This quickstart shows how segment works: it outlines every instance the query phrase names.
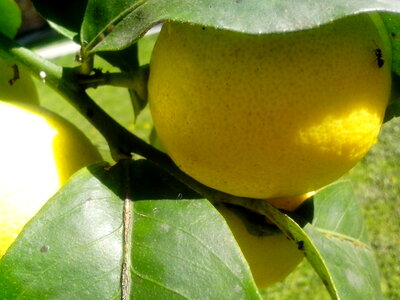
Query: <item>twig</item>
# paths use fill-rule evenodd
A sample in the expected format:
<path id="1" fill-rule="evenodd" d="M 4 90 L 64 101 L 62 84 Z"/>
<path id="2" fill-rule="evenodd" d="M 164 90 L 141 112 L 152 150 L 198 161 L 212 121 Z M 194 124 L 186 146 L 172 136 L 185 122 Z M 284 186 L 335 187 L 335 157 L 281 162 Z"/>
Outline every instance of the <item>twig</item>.
<path id="1" fill-rule="evenodd" d="M 177 179 L 190 187 L 197 192 L 211 201 L 220 201 L 244 206 L 249 209 L 265 215 L 272 221 L 285 233 L 290 237 L 290 234 L 280 220 L 284 218 L 282 213 L 267 202 L 253 199 L 237 197 L 215 190 L 204 185 L 189 176 L 180 170 L 173 162 L 168 155 L 158 150 L 131 133 L 110 116 L 89 97 L 80 85 L 79 77 L 73 69 L 63 68 L 41 57 L 28 49 L 22 47 L 10 39 L 0 34 L 0 56 L 10 59 L 22 64 L 33 72 L 34 76 L 43 79 L 43 74 L 47 74 L 45 83 L 54 89 L 63 96 L 104 136 L 108 143 L 114 159 L 118 161 L 122 159 L 131 157 L 132 153 L 138 154 L 152 161 L 163 168 Z"/>

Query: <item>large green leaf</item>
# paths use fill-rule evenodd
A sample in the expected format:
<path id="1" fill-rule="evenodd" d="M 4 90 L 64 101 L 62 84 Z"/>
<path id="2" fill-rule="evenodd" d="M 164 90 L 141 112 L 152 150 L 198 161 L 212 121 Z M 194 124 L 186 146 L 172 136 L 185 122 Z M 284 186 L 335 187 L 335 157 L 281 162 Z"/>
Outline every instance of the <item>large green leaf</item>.
<path id="1" fill-rule="evenodd" d="M 121 213 L 124 204 L 111 189 L 106 188 L 106 185 L 115 186 L 120 185 L 118 173 L 110 172 L 110 176 L 105 178 L 104 165 L 82 171 L 53 198 L 49 201 L 25 229 L 18 239 L 0 261 L 0 290 L 2 299 L 110 299 L 119 293 L 120 266 L 122 258 L 122 249 L 121 238 L 122 234 Z"/>
<path id="2" fill-rule="evenodd" d="M 185 22 L 255 34 L 291 31 L 310 28 L 345 16 L 367 11 L 385 11 L 400 12 L 400 2 L 396 0 L 382 2 L 378 0 L 367 0 L 349 1 L 345 0 L 325 1 L 315 1 L 309 0 L 295 1 L 291 0 L 271 1 L 247 0 L 199 0 L 195 1 L 177 0 L 170 1 L 156 0 L 139 1 L 97 0 L 89 0 L 88 8 L 82 28 L 82 39 L 88 52 L 116 50 L 125 48 L 134 42 L 155 24 L 166 21 L 174 21 Z"/>
<path id="3" fill-rule="evenodd" d="M 0 289 L 7 298 L 39 299 L 45 295 L 59 299 L 110 299 L 124 296 L 133 299 L 259 299 L 258 294 L 248 268 L 224 221 L 209 202 L 175 181 L 163 171 L 146 161 L 139 161 L 134 163 L 121 163 L 109 170 L 101 165 L 83 170 L 46 204 L 36 217 L 32 220 L 0 262 Z M 381 299 L 379 275 L 373 255 L 366 238 L 360 209 L 355 200 L 350 183 L 340 182 L 324 189 L 315 195 L 312 202 L 308 201 L 296 212 L 299 219 L 303 216 L 313 216 L 313 221 L 305 226 L 303 231 L 291 218 L 279 212 L 271 218 L 298 245 L 326 285 L 333 299 Z M 262 205 L 259 200 L 254 200 L 255 205 Z"/>
<path id="4" fill-rule="evenodd" d="M 175 181 L 163 171 L 146 161 L 122 162 L 109 170 L 105 165 L 92 166 L 79 172 L 60 192 L 56 194 L 28 224 L 0 262 L 0 290 L 2 299 L 121 299 L 193 299 L 260 299 L 249 269 L 224 220 L 209 202 Z"/>
<path id="5" fill-rule="evenodd" d="M 120 50 L 127 47 L 133 43 L 155 24 L 166 21 L 172 21 L 187 22 L 220 28 L 256 34 L 299 30 L 314 27 L 348 15 L 369 11 L 379 11 L 400 12 L 400 3 L 396 0 L 381 1 L 377 0 L 358 0 L 354 1 L 342 0 L 323 1 L 303 0 L 296 1 L 290 0 L 270 1 L 248 0 L 190 0 L 173 0 L 169 1 L 159 0 L 76 0 L 65 2 L 56 2 L 49 0 L 32 0 L 39 12 L 53 24 L 57 29 L 71 38 L 81 33 L 81 44 L 90 51 Z"/>
<path id="6" fill-rule="evenodd" d="M 312 224 L 306 225 L 304 229 L 317 249 L 329 272 L 330 277 L 333 282 L 339 299 L 381 299 L 380 280 L 379 273 L 372 249 L 369 245 L 363 221 L 362 212 L 354 196 L 351 184 L 348 182 L 339 182 L 324 189 L 314 196 L 314 218 Z"/>
<path id="7" fill-rule="evenodd" d="M 18 6 L 14 0 L 0 0 L 0 33 L 5 35 L 10 38 L 14 38 L 21 24 L 21 14 L 20 10 Z"/>

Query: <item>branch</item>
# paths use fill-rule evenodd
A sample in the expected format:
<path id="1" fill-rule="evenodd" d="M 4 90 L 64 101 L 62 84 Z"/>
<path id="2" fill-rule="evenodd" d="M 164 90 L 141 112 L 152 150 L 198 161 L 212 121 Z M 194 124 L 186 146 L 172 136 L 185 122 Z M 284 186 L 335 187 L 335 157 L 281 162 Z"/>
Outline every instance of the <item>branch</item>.
<path id="1" fill-rule="evenodd" d="M 206 198 L 213 202 L 224 202 L 239 205 L 266 216 L 282 230 L 289 238 L 294 239 L 293 235 L 287 230 L 287 225 L 288 219 L 294 221 L 286 216 L 277 209 L 267 202 L 257 199 L 237 197 L 215 190 L 204 185 L 189 176 L 179 169 L 172 161 L 169 156 L 148 144 L 127 130 L 111 117 L 88 96 L 79 84 L 79 76 L 75 73 L 73 69 L 63 68 L 41 57 L 28 49 L 22 47 L 0 33 L 0 56 L 13 60 L 23 65 L 33 73 L 33 75 L 42 80 L 69 101 L 106 139 L 110 147 L 114 159 L 117 161 L 123 158 L 130 158 L 133 152 L 138 154 L 152 161 L 164 169 L 180 181 L 188 186 Z"/>
<path id="2" fill-rule="evenodd" d="M 66 99 L 70 103 L 104 136 L 108 143 L 114 159 L 117 161 L 122 158 L 131 157 L 132 152 L 136 153 L 152 160 L 169 160 L 168 156 L 149 145 L 145 142 L 131 133 L 111 117 L 88 96 L 85 91 L 79 84 L 79 77 L 73 69 L 67 68 L 63 68 L 45 59 L 33 52 L 21 46 L 0 33 L 0 56 L 8 60 L 11 60 L 22 65 L 36 77 L 52 88 Z"/>
<path id="3" fill-rule="evenodd" d="M 91 88 L 96 88 L 103 85 L 109 85 L 117 87 L 122 87 L 130 89 L 136 91 L 141 99 L 147 99 L 147 84 L 149 73 L 149 66 L 145 65 L 131 72 L 122 72 L 114 73 L 106 72 L 104 73 L 100 70 L 95 70 L 94 74 L 86 76 L 83 75 L 79 77 L 79 83 L 83 89 Z"/>

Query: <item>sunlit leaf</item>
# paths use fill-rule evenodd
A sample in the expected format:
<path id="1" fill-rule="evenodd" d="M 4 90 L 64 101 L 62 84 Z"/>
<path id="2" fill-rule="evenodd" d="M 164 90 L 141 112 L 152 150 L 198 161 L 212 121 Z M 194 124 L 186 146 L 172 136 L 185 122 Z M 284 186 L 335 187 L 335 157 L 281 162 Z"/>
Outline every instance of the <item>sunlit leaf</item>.
<path id="1" fill-rule="evenodd" d="M 17 240 L 0 261 L 0 295 L 5 299 L 117 299 L 124 297 L 129 299 L 260 299 L 249 269 L 224 220 L 210 203 L 174 180 L 162 170 L 147 161 L 139 161 L 134 163 L 123 162 L 110 169 L 103 165 L 92 166 L 79 172 L 63 189 L 50 200 L 25 228 Z"/>
<path id="2" fill-rule="evenodd" d="M 339 299 L 381 299 L 380 280 L 379 273 L 373 252 L 368 242 L 367 236 L 360 207 L 354 196 L 351 184 L 348 182 L 340 182 L 324 189 L 314 196 L 314 218 L 312 224 L 308 224 L 304 229 L 311 239 L 325 263 L 335 287 Z"/>

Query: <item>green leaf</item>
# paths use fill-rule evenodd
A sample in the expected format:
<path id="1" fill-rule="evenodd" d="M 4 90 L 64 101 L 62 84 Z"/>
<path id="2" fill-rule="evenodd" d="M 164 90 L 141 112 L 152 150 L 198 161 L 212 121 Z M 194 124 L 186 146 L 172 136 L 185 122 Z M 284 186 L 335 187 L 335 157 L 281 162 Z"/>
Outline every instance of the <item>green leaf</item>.
<path id="1" fill-rule="evenodd" d="M 120 51 L 114 52 L 100 52 L 99 55 L 100 56 L 114 66 L 119 68 L 122 72 L 129 72 L 137 70 L 139 67 L 138 52 L 138 48 L 137 44 L 134 44 L 129 47 Z M 139 114 L 143 109 L 147 103 L 147 99 L 142 99 L 136 91 L 132 89 L 128 90 L 134 114 L 134 122 Z"/>
<path id="2" fill-rule="evenodd" d="M 363 221 L 362 212 L 354 196 L 351 184 L 348 182 L 340 182 L 325 188 L 314 196 L 314 218 L 312 224 L 306 225 L 304 229 L 317 249 L 328 270 L 332 281 L 335 287 L 338 299 L 382 299 L 379 273 L 372 249 L 369 245 Z M 324 282 L 327 278 L 322 278 Z"/>
<path id="3" fill-rule="evenodd" d="M 391 13 L 382 13 L 381 16 L 384 23 L 386 27 L 387 33 L 391 40 L 392 52 L 392 89 L 391 98 L 388 106 L 385 113 L 385 118 L 384 123 L 392 119 L 392 118 L 400 116 L 400 15 Z"/>
<path id="4" fill-rule="evenodd" d="M 382 2 L 378 0 L 361 0 L 355 1 L 339 0 L 326 2 L 309 0 L 297 1 L 288 0 L 274 1 L 244 0 L 210 0 L 188 1 L 184 0 L 166 1 L 155 0 L 141 1 L 122 1 L 114 0 L 110 1 L 90 0 L 88 6 L 82 28 L 82 39 L 87 52 L 118 50 L 125 48 L 132 44 L 154 25 L 161 22 L 170 21 L 186 22 L 236 31 L 257 34 L 271 33 L 300 30 L 314 27 L 348 15 L 369 11 L 383 11 L 400 12 L 400 3 L 396 0 Z"/>
<path id="5" fill-rule="evenodd" d="M 237 205 L 241 204 L 250 210 L 263 213 L 291 240 L 297 244 L 299 250 L 303 250 L 306 257 L 325 285 L 333 300 L 334 299 L 381 299 L 380 282 L 379 274 L 373 253 L 368 245 L 364 228 L 361 210 L 354 198 L 351 185 L 347 182 L 338 182 L 327 187 L 318 192 L 313 198 L 306 201 L 292 214 L 288 215 L 281 212 L 266 202 L 255 199 L 228 197 L 218 194 L 215 199 Z M 306 224 L 303 229 L 299 224 Z M 306 222 L 312 218 L 312 223 Z M 293 219 L 298 220 L 298 224 Z"/>
<path id="6" fill-rule="evenodd" d="M 21 12 L 19 7 L 14 0 L 2 0 L 0 3 L 0 32 L 10 38 L 14 38 L 18 30 L 21 25 Z"/>
<path id="7" fill-rule="evenodd" d="M 84 45 L 87 43 L 85 38 L 81 39 L 79 37 L 82 24 L 86 10 L 90 12 L 85 19 L 86 22 L 94 23 L 85 27 L 94 28 L 101 27 L 101 20 L 110 18 L 109 12 L 122 9 L 127 1 L 84 1 L 76 0 L 61 3 L 47 0 L 33 0 L 37 9 L 47 20 L 53 28 L 68 38 L 76 41 Z M 98 54 L 112 65 L 125 72 L 129 72 L 138 68 L 138 62 L 137 45 L 133 45 L 116 53 L 104 52 Z M 136 118 L 144 106 L 146 102 L 138 96 L 134 91 L 130 90 L 129 93 L 132 103 Z"/>
<path id="8" fill-rule="evenodd" d="M 389 37 L 390 37 L 392 46 L 392 71 L 399 76 L 400 74 L 400 15 L 391 13 L 380 13 L 381 17 L 384 23 Z"/>
<path id="9" fill-rule="evenodd" d="M 112 186 L 118 186 L 120 177 L 112 171 L 106 179 L 103 165 L 86 169 L 78 174 L 57 194 L 49 201 L 23 231 L 0 262 L 0 289 L 3 299 L 110 299 L 119 293 L 120 266 L 122 255 L 121 235 L 122 237 L 121 214 L 123 204 L 111 189 L 106 189 L 105 184 Z"/>
<path id="10" fill-rule="evenodd" d="M 260 299 L 248 267 L 224 220 L 209 202 L 174 180 L 162 170 L 147 161 L 120 162 L 110 169 L 103 165 L 97 165 L 81 170 L 56 194 L 28 224 L 15 242 L 0 261 L 0 291 L 3 299 L 110 299 L 183 299 Z"/>

